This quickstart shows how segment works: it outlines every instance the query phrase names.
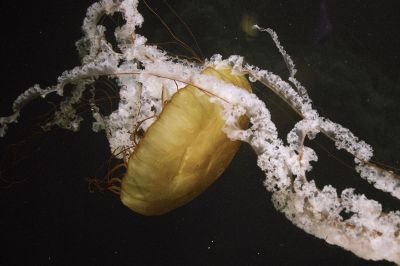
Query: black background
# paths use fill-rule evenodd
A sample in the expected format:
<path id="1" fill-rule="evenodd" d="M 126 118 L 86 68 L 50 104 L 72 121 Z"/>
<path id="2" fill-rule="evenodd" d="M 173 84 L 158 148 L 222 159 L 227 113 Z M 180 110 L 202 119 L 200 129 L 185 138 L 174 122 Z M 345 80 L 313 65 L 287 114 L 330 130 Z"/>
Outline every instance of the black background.
<path id="1" fill-rule="evenodd" d="M 85 177 L 93 176 L 98 166 L 107 160 L 110 154 L 104 135 L 91 132 L 89 122 L 84 122 L 79 133 L 58 130 L 33 136 L 33 131 L 37 126 L 37 117 L 52 106 L 39 101 L 31 104 L 25 109 L 18 124 L 11 127 L 6 138 L 0 140 L 2 158 L 2 178 L 17 181 L 10 186 L 5 181 L 0 191 L 0 232 L 2 247 L 0 258 L 0 265 L 274 265 L 351 265 L 384 264 L 365 261 L 338 247 L 329 245 L 295 227 L 281 214 L 274 209 L 262 184 L 264 174 L 256 167 L 256 158 L 250 148 L 244 145 L 222 177 L 202 195 L 186 206 L 159 217 L 143 217 L 132 212 L 121 204 L 118 198 L 110 193 L 89 193 Z M 259 24 L 276 30 L 283 44 L 299 68 L 298 79 L 307 86 L 317 109 L 324 115 L 350 128 L 358 135 L 376 148 L 378 159 L 399 168 L 399 109 L 400 31 L 399 4 L 395 1 L 325 1 L 332 29 L 324 40 L 316 40 L 315 31 L 319 24 L 321 1 L 192 1 L 169 1 L 194 32 L 206 57 L 218 52 L 224 55 L 241 54 L 251 63 L 271 70 L 283 76 L 287 75 L 283 63 L 268 36 L 260 34 L 255 38 L 248 37 L 240 29 L 239 24 L 244 12 L 257 16 Z M 79 64 L 79 59 L 73 43 L 81 36 L 80 26 L 87 8 L 93 1 L 58 1 L 1 2 L 2 18 L 1 63 L 3 67 L 0 94 L 0 116 L 9 114 L 13 99 L 32 84 L 51 85 L 62 72 Z M 322 166 L 316 167 L 314 176 L 322 176 L 316 184 L 332 183 L 341 188 L 353 185 L 362 192 L 387 203 L 388 208 L 396 208 L 390 197 L 376 192 L 330 156 L 321 154 Z M 153 42 L 170 40 L 163 26 L 141 4 L 140 9 L 145 16 L 145 25 L 141 32 Z M 287 131 L 295 120 L 288 110 L 282 110 L 282 104 L 270 102 L 275 98 L 257 87 L 256 92 L 271 105 L 272 113 L 283 132 Z M 189 35 L 161 1 L 148 1 L 179 35 L 194 47 Z M 343 161 L 352 161 L 343 154 L 339 153 Z M 177 53 L 183 52 L 171 46 L 170 51 Z"/>

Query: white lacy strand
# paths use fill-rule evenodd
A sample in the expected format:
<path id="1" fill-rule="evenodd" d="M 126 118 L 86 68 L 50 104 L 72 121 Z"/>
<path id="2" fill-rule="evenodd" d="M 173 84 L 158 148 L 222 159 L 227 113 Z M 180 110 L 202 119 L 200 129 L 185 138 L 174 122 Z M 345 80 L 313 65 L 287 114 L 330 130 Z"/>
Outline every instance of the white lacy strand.
<path id="1" fill-rule="evenodd" d="M 296 69 L 292 60 L 280 43 L 277 34 L 272 30 L 255 26 L 258 30 L 268 32 L 285 61 L 289 71 L 289 80 L 294 86 L 273 73 L 245 63 L 243 57 L 234 54 L 224 61 L 221 55 L 214 55 L 201 66 L 170 56 L 156 47 L 146 44 L 146 38 L 136 33 L 136 28 L 141 26 L 143 18 L 137 10 L 138 0 L 102 0 L 89 7 L 82 28 L 85 36 L 76 44 L 82 59 L 82 65 L 63 73 L 55 86 L 43 89 L 36 85 L 28 89 L 15 100 L 12 115 L 0 118 L 0 137 L 4 136 L 8 124 L 16 122 L 22 108 L 30 101 L 55 92 L 62 96 L 66 84 L 73 85 L 69 97 L 63 100 L 52 121 L 45 125 L 46 129 L 54 125 L 77 131 L 82 118 L 76 114 L 75 105 L 79 103 L 86 88 L 102 75 L 115 80 L 119 88 L 119 107 L 108 116 L 103 116 L 96 104 L 94 87 L 90 90 L 91 96 L 89 100 L 94 121 L 92 127 L 95 132 L 105 130 L 112 152 L 121 159 L 132 153 L 139 138 L 135 133 L 139 130 L 146 131 L 161 112 L 165 101 L 188 83 L 200 88 L 199 93 L 206 91 L 213 95 L 209 101 L 222 106 L 221 116 L 225 121 L 224 131 L 231 140 L 239 140 L 249 143 L 258 156 L 257 164 L 265 174 L 264 186 L 272 195 L 272 201 L 276 209 L 284 213 L 289 220 L 307 232 L 328 242 L 342 247 L 365 259 L 386 260 L 400 264 L 400 211 L 384 213 L 379 203 L 354 193 L 354 189 L 347 188 L 339 196 L 333 186 L 326 186 L 321 190 L 317 188 L 314 181 L 307 179 L 307 173 L 312 170 L 312 163 L 319 160 L 315 151 L 304 145 L 306 137 L 311 140 L 319 133 L 325 134 L 335 142 L 336 148 L 345 150 L 355 157 L 356 171 L 365 179 L 379 189 L 390 193 L 400 199 L 400 180 L 392 173 L 381 170 L 368 162 L 373 154 L 372 148 L 353 134 L 350 130 L 319 115 L 314 108 L 305 88 L 295 79 Z M 302 117 L 287 136 L 287 146 L 278 136 L 278 131 L 265 104 L 256 95 L 200 72 L 207 67 L 222 68 L 232 67 L 231 75 L 249 75 L 250 81 L 263 83 L 281 98 Z M 105 38 L 106 27 L 97 24 L 103 15 L 112 15 L 119 11 L 127 22 L 114 31 L 119 51 L 115 51 Z M 249 129 L 240 129 L 238 121 L 244 114 L 250 119 L 251 125 Z M 346 219 L 341 216 L 342 211 L 351 216 Z"/>
<path id="2" fill-rule="evenodd" d="M 394 197 L 400 199 L 400 180 L 399 176 L 394 174 L 394 173 L 389 171 L 385 171 L 371 164 L 365 163 L 355 158 L 356 166 L 356 170 L 362 178 L 366 179 L 369 183 L 373 184 L 375 188 L 376 188 L 389 193 Z"/>
<path id="3" fill-rule="evenodd" d="M 57 90 L 53 87 L 49 87 L 45 89 L 40 88 L 39 84 L 35 84 L 34 86 L 28 89 L 23 93 L 17 97 L 17 98 L 13 103 L 13 112 L 14 113 L 9 116 L 5 117 L 0 117 L 0 137 L 4 137 L 9 124 L 14 123 L 16 123 L 21 111 L 25 105 L 29 103 L 31 101 L 39 97 L 45 98 L 47 94 L 51 93 Z"/>
<path id="4" fill-rule="evenodd" d="M 280 43 L 278 36 L 275 31 L 269 28 L 263 28 L 257 25 L 253 25 L 252 28 L 258 30 L 262 32 L 267 32 L 271 37 L 279 51 L 283 57 L 289 71 L 290 77 L 294 77 L 297 72 L 297 70 L 293 61 L 289 55 L 285 50 L 284 48 Z"/>
<path id="5" fill-rule="evenodd" d="M 282 56 L 289 72 L 289 78 L 288 80 L 293 83 L 294 86 L 296 87 L 299 94 L 304 100 L 308 101 L 309 97 L 306 88 L 302 86 L 300 82 L 295 78 L 295 74 L 297 73 L 297 70 L 293 61 L 280 42 L 278 36 L 275 31 L 270 28 L 263 28 L 257 25 L 253 25 L 252 28 L 258 30 L 262 32 L 267 32 L 271 37 Z"/>
<path id="6" fill-rule="evenodd" d="M 320 126 L 323 131 L 330 137 L 334 138 L 336 149 L 344 149 L 351 154 L 356 158 L 360 160 L 366 161 L 370 160 L 373 154 L 372 147 L 363 141 L 358 139 L 349 129 L 345 128 L 339 124 L 333 122 L 328 119 L 321 117 L 320 120 Z"/>
<path id="7" fill-rule="evenodd" d="M 225 131 L 230 138 L 248 142 L 258 154 L 258 165 L 266 173 L 266 179 L 264 183 L 267 189 L 273 193 L 272 199 L 276 208 L 285 213 L 288 219 L 307 232 L 325 240 L 330 243 L 338 245 L 366 259 L 380 260 L 384 259 L 395 262 L 400 264 L 400 212 L 383 213 L 381 205 L 375 201 L 366 199 L 363 195 L 355 195 L 352 189 L 346 189 L 340 198 L 333 187 L 327 185 L 320 191 L 313 181 L 307 181 L 305 173 L 312 169 L 310 162 L 318 160 L 314 150 L 304 146 L 304 140 L 307 136 L 312 140 L 318 132 L 324 131 L 327 135 L 335 140 L 335 144 L 338 149 L 344 149 L 357 158 L 368 161 L 372 155 L 372 150 L 370 146 L 356 137 L 347 129 L 327 119 L 319 117 L 316 111 L 312 110 L 311 103 L 306 101 L 286 83 L 275 77 L 272 73 L 245 66 L 252 76 L 273 83 L 274 88 L 293 106 L 307 117 L 303 120 L 299 121 L 288 135 L 289 146 L 285 146 L 282 141 L 277 138 L 276 130 L 264 103 L 254 100 L 252 96 L 244 91 L 240 91 L 228 85 L 219 84 L 217 90 L 210 84 L 210 91 L 217 96 L 224 98 L 226 94 L 230 94 L 229 105 L 220 100 L 213 100 L 224 106 L 223 116 L 226 122 L 226 127 Z M 379 177 L 374 182 L 376 187 L 397 195 L 396 185 L 391 178 L 386 175 L 386 179 Z M 246 130 L 240 130 L 237 126 L 237 120 L 245 113 L 250 119 L 252 126 Z M 340 214 L 341 210 L 353 214 L 345 221 Z M 358 166 L 358 170 L 363 177 L 368 174 Z M 240 105 L 246 112 L 236 105 Z M 372 173 L 368 173 L 370 180 Z M 211 83 L 218 84 L 217 80 Z"/>

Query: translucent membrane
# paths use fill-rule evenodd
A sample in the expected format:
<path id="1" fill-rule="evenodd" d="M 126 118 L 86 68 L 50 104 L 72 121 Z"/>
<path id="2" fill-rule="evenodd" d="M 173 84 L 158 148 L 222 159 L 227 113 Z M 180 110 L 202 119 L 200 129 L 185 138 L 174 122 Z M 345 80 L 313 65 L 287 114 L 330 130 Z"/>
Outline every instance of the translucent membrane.
<path id="1" fill-rule="evenodd" d="M 156 120 L 147 118 L 161 115 L 164 99 L 168 100 L 186 84 L 208 92 L 210 101 L 221 108 L 221 117 L 224 124 L 222 131 L 232 140 L 240 140 L 250 144 L 258 156 L 257 164 L 265 173 L 265 188 L 272 193 L 272 200 L 277 210 L 283 212 L 289 220 L 308 233 L 351 251 L 362 258 L 376 260 L 387 260 L 400 264 L 400 211 L 383 212 L 381 204 L 362 195 L 356 194 L 352 188 L 346 189 L 339 195 L 334 187 L 328 185 L 319 190 L 306 174 L 312 169 L 311 162 L 318 159 L 317 154 L 303 143 L 307 137 L 310 141 L 318 134 L 324 134 L 334 141 L 336 148 L 345 150 L 354 156 L 357 173 L 378 189 L 390 193 L 393 197 L 400 198 L 400 179 L 393 173 L 382 170 L 369 161 L 373 154 L 370 146 L 358 138 L 348 129 L 319 115 L 313 107 L 306 90 L 295 77 L 296 70 L 293 62 L 280 43 L 276 34 L 270 29 L 255 28 L 271 34 L 288 67 L 290 75 L 289 82 L 270 72 L 245 63 L 241 56 L 232 56 L 224 60 L 217 54 L 201 66 L 170 56 L 156 47 L 146 44 L 146 38 L 136 33 L 135 29 L 141 25 L 144 18 L 137 12 L 137 0 L 104 0 L 94 4 L 89 8 L 83 25 L 84 37 L 77 44 L 82 60 L 82 65 L 63 73 L 55 86 L 42 89 L 37 84 L 18 97 L 14 103 L 12 115 L 0 118 L 0 135 L 4 135 L 9 124 L 17 121 L 21 108 L 28 102 L 38 97 L 45 97 L 50 93 L 62 94 L 66 84 L 73 84 L 71 96 L 63 101 L 53 120 L 46 125 L 47 129 L 56 125 L 76 131 L 82 119 L 74 110 L 73 105 L 80 102 L 83 91 L 100 76 L 109 76 L 116 79 L 120 87 L 120 100 L 118 109 L 109 116 L 102 116 L 93 99 L 91 109 L 94 118 L 93 131 L 105 130 L 112 151 L 125 151 L 125 156 L 133 155 L 140 157 L 152 156 L 152 147 L 180 141 L 180 135 L 172 130 L 167 139 L 158 139 L 156 134 L 137 147 L 131 137 L 136 127 L 153 135 L 150 126 Z M 211 66 L 216 69 L 232 69 L 231 75 L 248 75 L 250 80 L 261 82 L 279 96 L 302 117 L 287 136 L 287 145 L 278 137 L 278 133 L 265 104 L 253 94 L 230 83 L 202 71 Z M 114 51 L 104 36 L 105 28 L 97 23 L 103 15 L 111 15 L 116 12 L 122 13 L 127 23 L 116 29 L 115 34 L 120 52 Z M 128 173 L 139 171 L 158 171 L 157 166 L 140 164 L 133 158 L 134 162 L 129 167 Z M 184 113 L 176 111 L 182 122 L 178 126 L 190 131 L 192 121 Z M 241 129 L 239 121 L 244 114 L 250 119 L 251 125 L 249 129 Z M 149 147 L 142 155 L 141 145 Z M 200 150 L 193 153 L 203 159 Z M 342 212 L 349 214 L 348 219 L 341 216 Z M 193 166 L 193 175 L 200 170 Z M 221 158 L 232 156 L 220 153 Z M 205 186 L 200 186 L 196 193 L 203 190 Z M 204 140 L 208 145 L 213 139 Z M 182 160 L 177 158 L 171 165 Z M 130 180 L 130 173 L 125 180 Z"/>

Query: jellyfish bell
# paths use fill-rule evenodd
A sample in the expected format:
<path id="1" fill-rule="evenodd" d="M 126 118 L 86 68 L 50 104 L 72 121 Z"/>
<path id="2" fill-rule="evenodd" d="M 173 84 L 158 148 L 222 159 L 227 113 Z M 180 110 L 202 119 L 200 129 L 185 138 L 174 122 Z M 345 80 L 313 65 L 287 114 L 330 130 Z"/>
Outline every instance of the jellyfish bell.
<path id="1" fill-rule="evenodd" d="M 188 85 L 176 93 L 166 105 L 157 119 L 149 128 L 129 158 L 126 175 L 122 178 L 120 198 L 123 204 L 136 212 L 146 215 L 156 215 L 163 214 L 190 201 L 201 193 L 209 186 L 222 174 L 229 164 L 239 147 L 240 142 L 230 140 L 223 131 L 224 122 L 220 114 L 222 110 L 217 104 L 210 102 L 210 95 L 191 85 Z M 210 75 L 251 92 L 250 83 L 242 76 L 232 74 L 230 68 L 220 69 L 209 67 L 201 72 L 206 75 Z M 244 117 L 239 122 L 238 127 L 245 128 L 248 122 L 248 118 Z"/>
<path id="2" fill-rule="evenodd" d="M 379 202 L 372 200 L 350 188 L 339 191 L 329 184 L 320 188 L 307 176 L 318 157 L 315 151 L 306 145 L 319 134 L 323 134 L 333 141 L 337 149 L 344 150 L 354 157 L 355 167 L 360 176 L 378 189 L 400 200 L 400 179 L 395 173 L 382 169 L 371 160 L 373 153 L 372 147 L 357 137 L 348 129 L 320 115 L 314 108 L 307 91 L 295 77 L 296 71 L 295 65 L 279 41 L 276 32 L 256 26 L 256 30 L 269 34 L 280 52 L 289 71 L 289 77 L 287 81 L 270 71 L 256 67 L 244 61 L 243 57 L 234 55 L 224 59 L 219 55 L 215 55 L 201 65 L 170 55 L 155 46 L 147 43 L 147 39 L 136 32 L 144 20 L 137 9 L 138 0 L 115 1 L 103 0 L 89 7 L 83 26 L 84 38 L 77 43 L 82 59 L 82 65 L 64 73 L 59 77 L 57 85 L 46 88 L 37 85 L 30 88 L 16 99 L 10 116 L 0 118 L 0 135 L 4 135 L 9 124 L 16 121 L 24 105 L 33 99 L 55 93 L 62 95 L 66 84 L 73 84 L 70 95 L 61 105 L 48 127 L 55 125 L 77 131 L 82 118 L 76 112 L 74 105 L 80 102 L 82 93 L 100 76 L 114 77 L 119 87 L 120 102 L 117 110 L 107 116 L 102 115 L 95 100 L 89 100 L 94 122 L 92 127 L 94 131 L 105 131 L 111 151 L 118 151 L 120 158 L 127 158 L 127 174 L 122 178 L 121 195 L 122 202 L 134 211 L 149 215 L 161 214 L 187 203 L 210 185 L 229 163 L 237 148 L 239 141 L 248 143 L 257 155 L 257 164 L 265 174 L 264 188 L 271 193 L 274 207 L 295 225 L 308 233 L 352 252 L 362 258 L 374 260 L 386 260 L 400 264 L 400 211 L 386 211 Z M 244 75 L 248 76 L 251 82 L 259 81 L 278 96 L 301 117 L 287 136 L 286 142 L 281 139 L 266 104 L 251 92 Z M 116 11 L 121 13 L 127 23 L 115 29 L 118 51 L 106 40 L 104 27 L 98 23 L 102 15 L 113 15 Z M 143 136 L 135 135 L 136 129 L 144 132 Z M 90 93 L 95 97 L 96 91 L 90 88 Z M 247 118 L 250 126 L 246 127 Z"/>

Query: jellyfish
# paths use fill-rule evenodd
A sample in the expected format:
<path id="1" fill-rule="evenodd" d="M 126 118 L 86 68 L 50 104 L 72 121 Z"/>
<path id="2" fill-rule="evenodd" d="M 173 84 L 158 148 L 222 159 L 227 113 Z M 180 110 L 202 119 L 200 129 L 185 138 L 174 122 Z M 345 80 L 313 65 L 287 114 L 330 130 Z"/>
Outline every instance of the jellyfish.
<path id="1" fill-rule="evenodd" d="M 83 119 L 73 107 L 80 102 L 86 90 L 91 95 L 90 108 L 93 119 L 92 129 L 96 132 L 105 132 L 112 154 L 124 162 L 126 173 L 123 177 L 110 179 L 109 188 L 120 195 L 122 203 L 132 210 L 145 215 L 160 215 L 186 204 L 201 193 L 219 177 L 231 161 L 241 142 L 249 144 L 257 156 L 257 165 L 265 174 L 264 188 L 271 193 L 274 207 L 281 212 L 295 225 L 308 233 L 352 252 L 361 258 L 373 260 L 385 260 L 400 264 L 400 211 L 384 211 L 381 204 L 349 188 L 340 193 L 330 184 L 321 189 L 307 176 L 312 169 L 312 163 L 318 161 L 317 153 L 305 144 L 321 133 L 334 142 L 337 149 L 344 150 L 354 157 L 355 169 L 361 177 L 378 189 L 388 193 L 395 198 L 400 199 L 400 178 L 393 172 L 385 170 L 371 160 L 373 153 L 371 146 L 361 140 L 348 129 L 321 115 L 314 107 L 306 89 L 295 76 L 297 71 L 293 61 L 281 44 L 274 30 L 254 25 L 253 29 L 270 36 L 281 55 L 289 73 L 289 79 L 285 80 L 270 71 L 247 63 L 242 56 L 234 55 L 224 59 L 219 53 L 199 64 L 167 53 L 156 46 L 148 43 L 146 37 L 136 32 L 145 20 L 137 10 L 138 0 L 102 0 L 89 7 L 82 27 L 85 36 L 76 44 L 83 64 L 61 74 L 56 85 L 44 88 L 35 85 L 27 90 L 14 101 L 11 115 L 0 118 L 0 136 L 4 136 L 10 124 L 17 122 L 24 105 L 37 98 L 44 98 L 53 94 L 63 95 L 69 89 L 69 96 L 62 101 L 52 120 L 43 127 L 47 129 L 57 126 L 77 132 Z M 287 135 L 285 141 L 279 137 L 277 128 L 265 103 L 252 93 L 250 83 L 259 82 L 278 96 L 301 117 Z M 113 78 L 117 81 L 120 99 L 117 110 L 106 116 L 102 114 L 95 100 L 97 90 L 89 85 L 104 76 Z M 106 28 L 98 23 L 104 15 L 110 16 L 117 12 L 121 13 L 125 21 L 114 33 L 118 49 L 108 42 L 105 36 Z M 344 219 L 343 212 L 349 216 Z"/>

